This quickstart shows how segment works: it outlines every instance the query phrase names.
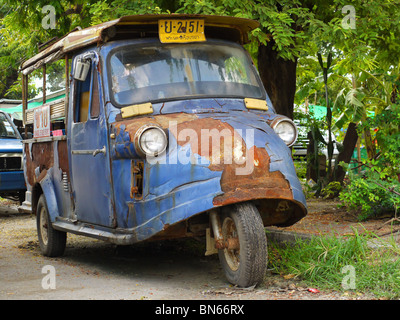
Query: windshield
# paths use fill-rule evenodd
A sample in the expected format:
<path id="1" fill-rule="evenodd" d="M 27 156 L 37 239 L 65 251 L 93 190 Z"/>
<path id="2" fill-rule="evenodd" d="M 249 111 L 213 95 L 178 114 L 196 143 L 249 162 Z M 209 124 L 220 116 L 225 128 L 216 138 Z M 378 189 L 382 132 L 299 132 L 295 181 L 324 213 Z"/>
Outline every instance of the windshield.
<path id="1" fill-rule="evenodd" d="M 171 99 L 177 99 L 199 97 L 243 97 L 264 99 L 264 92 L 261 88 L 258 76 L 245 51 L 238 45 L 215 42 L 216 43 L 188 44 L 168 44 L 162 45 L 158 44 L 132 45 L 120 48 L 111 55 L 108 63 L 111 73 L 111 95 L 116 105 L 127 105 L 159 100 L 164 101 Z"/>
<path id="2" fill-rule="evenodd" d="M 6 117 L 3 113 L 0 113 L 0 138 L 13 138 L 18 139 L 18 137 L 13 127 Z"/>

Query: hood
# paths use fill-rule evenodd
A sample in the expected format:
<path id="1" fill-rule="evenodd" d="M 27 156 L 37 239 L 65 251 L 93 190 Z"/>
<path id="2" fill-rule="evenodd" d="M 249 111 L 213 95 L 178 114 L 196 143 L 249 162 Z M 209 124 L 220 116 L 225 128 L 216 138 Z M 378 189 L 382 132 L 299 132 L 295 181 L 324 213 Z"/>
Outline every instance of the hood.
<path id="1" fill-rule="evenodd" d="M 6 139 L 2 138 L 1 140 L 0 138 L 0 153 L 22 153 L 22 142 L 18 139 Z"/>

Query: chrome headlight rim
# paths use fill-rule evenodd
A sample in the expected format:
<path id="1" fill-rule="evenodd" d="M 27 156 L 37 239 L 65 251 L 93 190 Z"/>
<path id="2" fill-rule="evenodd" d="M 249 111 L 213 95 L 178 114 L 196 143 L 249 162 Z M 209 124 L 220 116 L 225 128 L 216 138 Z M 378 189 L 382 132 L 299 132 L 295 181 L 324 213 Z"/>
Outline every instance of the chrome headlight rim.
<path id="1" fill-rule="evenodd" d="M 298 130 L 296 124 L 290 119 L 286 117 L 278 117 L 273 120 L 270 126 L 278 136 L 279 137 L 284 141 L 287 146 L 290 147 L 294 145 L 297 140 L 298 136 Z M 279 124 L 284 123 L 282 122 L 286 122 L 290 124 L 294 130 L 294 132 L 293 139 L 288 143 L 283 140 L 278 134 L 276 129 L 278 128 Z"/>
<path id="2" fill-rule="evenodd" d="M 160 127 L 156 125 L 145 125 L 140 128 L 136 131 L 134 142 L 135 140 L 135 147 L 136 151 L 140 156 L 145 157 L 157 157 L 165 152 L 167 148 L 168 144 L 168 139 L 166 134 L 164 130 Z M 143 147 L 143 143 L 142 138 L 143 138 L 143 134 L 150 130 L 154 130 L 154 129 L 159 131 L 161 134 L 163 138 L 164 142 L 162 148 L 156 151 L 152 152 Z"/>

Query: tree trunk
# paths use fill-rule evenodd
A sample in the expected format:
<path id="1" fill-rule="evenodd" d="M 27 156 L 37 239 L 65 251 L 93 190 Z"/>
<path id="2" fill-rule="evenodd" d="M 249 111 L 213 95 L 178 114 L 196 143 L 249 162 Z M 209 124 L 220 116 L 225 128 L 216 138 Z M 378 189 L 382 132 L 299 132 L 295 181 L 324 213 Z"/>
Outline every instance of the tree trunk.
<path id="1" fill-rule="evenodd" d="M 0 86 L 1 88 L 0 93 L 0 97 L 3 98 L 4 98 L 6 93 L 17 80 L 18 78 L 18 70 L 16 69 L 11 69 L 10 73 L 2 76 L 3 80 L 5 78 L 5 82 L 4 80 L 1 82 L 3 82 Z M 17 97 L 15 93 L 14 93 L 9 96 L 5 98 L 14 99 L 18 99 L 21 97 Z"/>
<path id="2" fill-rule="evenodd" d="M 261 79 L 274 107 L 277 113 L 287 116 L 293 120 L 294 99 L 296 90 L 296 74 L 297 58 L 295 61 L 287 60 L 278 57 L 277 52 L 273 48 L 274 43 L 272 39 L 267 46 L 261 45 L 259 46 L 258 55 L 258 67 Z"/>
<path id="3" fill-rule="evenodd" d="M 355 123 L 350 123 L 347 130 L 343 143 L 343 150 L 339 154 L 336 161 L 335 172 L 334 174 L 335 178 L 334 180 L 342 183 L 347 172 L 338 164 L 342 161 L 348 164 L 351 160 L 352 155 L 358 139 L 358 136 L 356 128 L 357 127 Z"/>

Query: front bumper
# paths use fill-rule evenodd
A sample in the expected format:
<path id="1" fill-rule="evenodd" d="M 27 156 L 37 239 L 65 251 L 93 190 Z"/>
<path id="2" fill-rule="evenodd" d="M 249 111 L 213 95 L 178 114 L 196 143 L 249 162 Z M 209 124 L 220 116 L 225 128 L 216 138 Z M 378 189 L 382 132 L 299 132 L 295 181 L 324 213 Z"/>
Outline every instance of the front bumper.
<path id="1" fill-rule="evenodd" d="M 0 192 L 7 192 L 25 190 L 26 188 L 25 180 L 23 171 L 7 171 L 3 172 L 0 172 Z"/>

